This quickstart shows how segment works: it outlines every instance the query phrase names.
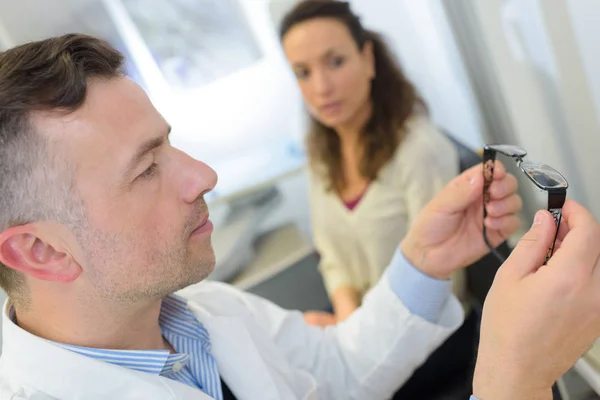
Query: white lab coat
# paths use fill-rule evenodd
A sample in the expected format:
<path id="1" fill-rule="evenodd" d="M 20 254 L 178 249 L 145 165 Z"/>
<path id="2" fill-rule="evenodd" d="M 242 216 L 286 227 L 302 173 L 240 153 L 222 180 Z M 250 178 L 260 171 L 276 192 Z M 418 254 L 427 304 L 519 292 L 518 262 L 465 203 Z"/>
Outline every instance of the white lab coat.
<path id="1" fill-rule="evenodd" d="M 385 277 L 365 298 L 362 307 L 347 320 L 334 327 L 322 329 L 306 325 L 301 313 L 284 310 L 263 299 L 221 283 L 205 282 L 189 287 L 178 293 L 189 300 L 189 308 L 210 332 L 213 354 L 218 364 L 221 376 L 239 400 L 252 399 L 270 400 L 361 399 L 387 399 L 437 347 L 463 322 L 463 312 L 459 303 L 452 295 L 444 306 L 438 324 L 432 324 L 410 313 L 391 290 Z M 203 400 L 210 398 L 198 390 L 167 378 L 122 368 L 68 351 L 24 331 L 9 320 L 5 303 L 3 319 L 3 352 L 0 361 L 0 400 L 68 400 L 72 399 L 99 400 L 162 400 L 166 399 Z"/>

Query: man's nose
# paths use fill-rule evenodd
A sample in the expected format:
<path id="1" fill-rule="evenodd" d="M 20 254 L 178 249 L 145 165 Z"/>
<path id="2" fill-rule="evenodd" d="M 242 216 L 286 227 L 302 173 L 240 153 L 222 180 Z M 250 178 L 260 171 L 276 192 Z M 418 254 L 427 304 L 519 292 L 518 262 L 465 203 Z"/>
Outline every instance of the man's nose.
<path id="1" fill-rule="evenodd" d="M 194 159 L 186 155 L 190 159 L 187 161 L 192 164 L 185 169 L 189 171 L 183 183 L 183 198 L 185 202 L 190 203 L 194 202 L 214 189 L 217 183 L 218 179 L 216 172 L 213 169 L 203 162 Z"/>

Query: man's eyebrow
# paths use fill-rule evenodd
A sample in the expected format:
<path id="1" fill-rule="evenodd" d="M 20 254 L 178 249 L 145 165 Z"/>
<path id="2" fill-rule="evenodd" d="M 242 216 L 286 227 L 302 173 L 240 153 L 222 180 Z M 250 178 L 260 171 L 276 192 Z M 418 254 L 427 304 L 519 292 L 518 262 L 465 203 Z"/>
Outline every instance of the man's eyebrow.
<path id="1" fill-rule="evenodd" d="M 126 172 L 126 176 L 129 176 L 135 168 L 148 153 L 162 145 L 171 133 L 171 127 L 169 124 L 166 136 L 161 136 L 149 139 L 140 145 L 135 154 L 132 158 L 128 165 Z"/>

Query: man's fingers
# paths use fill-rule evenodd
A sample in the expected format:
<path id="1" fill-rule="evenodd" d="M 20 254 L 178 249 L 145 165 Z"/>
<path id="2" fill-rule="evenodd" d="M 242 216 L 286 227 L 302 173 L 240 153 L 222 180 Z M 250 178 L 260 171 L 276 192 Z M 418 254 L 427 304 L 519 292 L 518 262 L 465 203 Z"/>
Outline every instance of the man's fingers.
<path id="1" fill-rule="evenodd" d="M 556 252 L 562 245 L 562 240 L 558 239 L 557 238 L 554 244 L 554 253 L 552 254 L 556 253 Z"/>
<path id="2" fill-rule="evenodd" d="M 563 215 L 568 226 L 568 230 L 564 237 L 559 237 L 562 241 L 560 248 L 556 251 L 549 263 L 559 266 L 559 268 L 567 268 L 569 273 L 574 273 L 573 268 L 581 267 L 588 268 L 590 273 L 595 266 L 600 254 L 600 226 L 590 212 L 574 201 L 568 201 L 563 208 Z M 559 234 L 564 234 L 564 231 L 561 233 L 559 228 Z"/>
<path id="3" fill-rule="evenodd" d="M 485 218 L 484 223 L 488 230 L 487 235 L 489 241 L 492 246 L 496 247 L 506 240 L 517 231 L 520 225 L 520 219 L 514 215 L 510 215 L 499 218 Z"/>
<path id="4" fill-rule="evenodd" d="M 453 213 L 463 211 L 477 201 L 481 202 L 481 198 L 483 191 L 483 165 L 479 164 L 467 170 L 451 181 L 431 202 L 429 205 L 439 211 Z M 508 177 L 505 169 L 501 162 L 496 160 L 493 185 L 500 181 L 499 186 L 508 188 L 512 187 L 510 183 L 504 184 L 501 182 Z M 501 191 L 503 189 L 495 189 Z"/>
<path id="5" fill-rule="evenodd" d="M 492 201 L 485 206 L 489 217 L 500 217 L 505 215 L 514 214 L 518 213 L 522 208 L 523 203 L 521 197 L 515 193 L 501 200 Z"/>
<path id="6" fill-rule="evenodd" d="M 514 194 L 518 188 L 518 182 L 516 178 L 511 174 L 506 173 L 502 179 L 495 179 L 490 186 L 490 196 L 491 200 L 502 199 L 507 196 Z"/>
<path id="7" fill-rule="evenodd" d="M 488 233 L 488 235 L 494 231 L 499 231 L 502 240 L 505 240 L 517 231 L 520 225 L 520 219 L 515 215 L 509 215 L 498 218 L 487 217 L 484 221 L 485 227 L 493 231 Z"/>
<path id="8" fill-rule="evenodd" d="M 581 227 L 571 229 L 554 254 L 548 263 L 551 267 L 561 268 L 565 274 L 572 276 L 588 276 L 593 273 L 600 256 L 600 227 L 588 225 Z"/>
<path id="9" fill-rule="evenodd" d="M 428 207 L 433 208 L 438 211 L 449 213 L 461 212 L 470 206 L 475 200 L 480 199 L 483 187 L 483 180 L 481 168 L 472 167 L 450 181 L 443 190 L 439 192 L 430 203 Z"/>
<path id="10" fill-rule="evenodd" d="M 507 173 L 506 169 L 501 161 L 496 160 L 494 166 L 494 181 L 504 179 L 507 174 Z"/>
<path id="11" fill-rule="evenodd" d="M 480 163 L 466 170 L 458 176 L 468 181 L 479 180 L 483 181 L 483 163 Z M 494 166 L 494 180 L 499 180 L 503 179 L 506 175 L 506 170 L 504 166 L 501 162 L 496 160 Z"/>
<path id="12" fill-rule="evenodd" d="M 597 222 L 592 214 L 585 208 L 578 203 L 572 200 L 567 200 L 564 205 L 562 209 L 562 214 L 563 220 L 567 222 L 568 226 L 572 229 L 577 227 L 586 225 L 597 224 Z"/>
<path id="13" fill-rule="evenodd" d="M 563 242 L 562 241 L 567 235 L 570 229 L 569 224 L 568 226 L 568 221 L 563 217 L 560 222 L 559 227 L 557 238 L 557 242 L 559 241 Z"/>
<path id="14" fill-rule="evenodd" d="M 548 211 L 539 211 L 535 217 L 533 226 L 530 229 L 521 239 L 507 260 L 501 268 L 508 272 L 513 273 L 520 277 L 523 277 L 537 270 L 543 263 L 550 247 L 555 236 L 555 226 L 554 221 L 551 215 Z"/>

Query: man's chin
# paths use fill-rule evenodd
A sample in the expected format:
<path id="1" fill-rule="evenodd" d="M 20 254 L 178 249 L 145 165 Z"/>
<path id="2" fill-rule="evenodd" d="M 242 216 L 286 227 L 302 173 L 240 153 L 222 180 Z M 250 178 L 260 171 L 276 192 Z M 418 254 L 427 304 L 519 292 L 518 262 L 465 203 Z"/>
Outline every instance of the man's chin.
<path id="1" fill-rule="evenodd" d="M 169 294 L 171 294 L 197 284 L 205 280 L 209 276 L 212 271 L 212 268 L 208 271 L 204 271 L 200 274 L 195 274 L 188 276 L 188 279 L 182 280 L 179 285 L 174 286 Z"/>
<path id="2" fill-rule="evenodd" d="M 203 265 L 201 269 L 200 270 L 201 274 L 199 278 L 195 283 L 198 283 L 208 278 L 215 268 L 215 264 L 214 258 L 209 264 Z"/>
<path id="3" fill-rule="evenodd" d="M 204 280 L 214 271 L 216 263 L 214 256 L 210 258 L 202 260 L 195 265 L 189 277 L 190 278 L 187 283 L 185 287 L 202 282 Z"/>

